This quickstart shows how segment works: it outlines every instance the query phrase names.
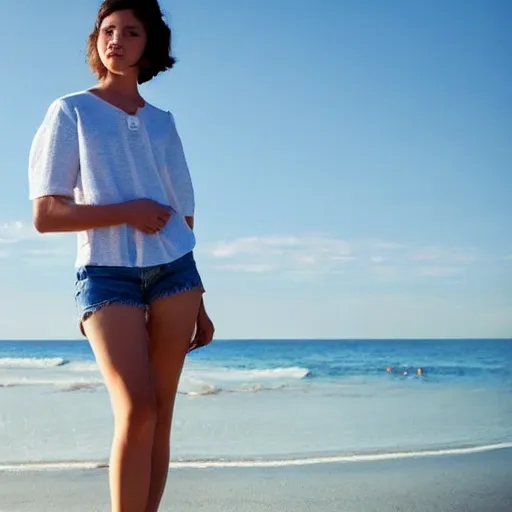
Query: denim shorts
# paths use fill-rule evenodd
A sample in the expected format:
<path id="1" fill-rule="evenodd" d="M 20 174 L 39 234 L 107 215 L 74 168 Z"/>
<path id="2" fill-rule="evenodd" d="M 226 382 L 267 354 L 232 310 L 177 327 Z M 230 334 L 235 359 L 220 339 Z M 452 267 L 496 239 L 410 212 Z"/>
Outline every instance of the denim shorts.
<path id="1" fill-rule="evenodd" d="M 114 303 L 130 305 L 142 308 L 147 311 L 152 301 L 196 288 L 204 290 L 192 251 L 174 261 L 166 264 L 147 267 L 131 267 L 99 266 L 89 265 L 78 268 L 76 273 L 75 298 L 79 320 L 80 331 L 84 334 L 82 323 L 86 318 L 103 307 Z"/>

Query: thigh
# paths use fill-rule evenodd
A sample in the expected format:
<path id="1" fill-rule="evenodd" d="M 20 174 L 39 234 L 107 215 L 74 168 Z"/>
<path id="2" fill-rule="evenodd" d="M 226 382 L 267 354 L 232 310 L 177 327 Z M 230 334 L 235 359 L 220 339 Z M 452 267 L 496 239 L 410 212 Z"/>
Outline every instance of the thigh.
<path id="1" fill-rule="evenodd" d="M 111 304 L 122 304 L 142 308 L 146 308 L 141 286 L 141 280 L 136 269 L 124 267 L 87 266 L 77 269 L 75 288 L 75 299 L 81 332 L 85 335 L 83 327 L 83 321 L 96 312 Z"/>
<path id="2" fill-rule="evenodd" d="M 189 252 L 176 260 L 163 266 L 159 272 L 154 278 L 148 288 L 145 298 L 146 302 L 151 305 L 157 299 L 177 295 L 181 293 L 199 288 L 203 290 L 201 278 L 197 268 L 193 253 Z"/>
<path id="3" fill-rule="evenodd" d="M 147 405 L 152 406 L 155 400 L 148 349 L 148 338 L 146 324 L 145 309 L 124 304 L 110 304 L 97 311 L 86 319 L 83 323 L 83 329 L 90 343 L 112 399 L 115 412 L 119 412 L 119 408 L 131 410 L 136 406 Z"/>
<path id="4" fill-rule="evenodd" d="M 202 294 L 202 288 L 197 288 L 154 300 L 150 305 L 148 321 L 149 343 L 149 352 L 154 380 L 157 405 L 161 415 L 171 415 L 175 397 L 184 362 L 194 331 Z"/>

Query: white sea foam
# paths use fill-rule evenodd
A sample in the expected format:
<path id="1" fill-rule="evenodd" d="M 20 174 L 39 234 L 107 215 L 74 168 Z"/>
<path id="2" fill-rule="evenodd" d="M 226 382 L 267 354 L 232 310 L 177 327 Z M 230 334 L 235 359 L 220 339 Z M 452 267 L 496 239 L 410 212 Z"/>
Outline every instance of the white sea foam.
<path id="1" fill-rule="evenodd" d="M 485 445 L 444 449 L 415 451 L 344 454 L 319 457 L 307 457 L 291 459 L 245 460 L 187 460 L 171 462 L 170 468 L 183 469 L 230 468 L 262 468 L 300 466 L 320 464 L 381 461 L 436 456 L 473 454 L 512 448 L 512 442 Z M 104 468 L 108 466 L 105 462 L 93 461 L 60 461 L 50 462 L 40 461 L 42 462 L 10 463 L 0 464 L 0 471 L 18 472 L 25 471 L 46 471 L 82 469 L 95 469 Z"/>
<path id="2" fill-rule="evenodd" d="M 99 367 L 95 361 L 86 361 L 78 362 L 71 361 L 66 367 L 67 370 L 74 372 L 86 373 L 91 372 L 99 372 Z"/>
<path id="3" fill-rule="evenodd" d="M 229 380 L 246 381 L 263 380 L 286 379 L 302 379 L 310 375 L 310 369 L 296 366 L 294 367 L 284 367 L 264 369 L 253 369 L 247 370 L 243 369 L 225 368 L 222 367 L 214 369 L 210 368 L 206 369 L 197 368 L 191 372 L 195 375 L 199 375 L 202 379 L 219 380 Z"/>
<path id="4" fill-rule="evenodd" d="M 180 382 L 180 394 L 188 396 L 201 396 L 216 395 L 222 393 L 252 393 L 275 390 L 285 387 L 287 383 L 305 378 L 310 374 L 309 368 L 297 367 L 287 367 L 260 369 L 236 369 L 224 367 L 208 367 L 192 365 L 186 368 Z M 35 386 L 54 387 L 67 391 L 74 391 L 90 388 L 97 388 L 104 385 L 99 369 L 95 361 L 71 361 L 61 358 L 0 358 L 0 388 L 23 386 Z"/>
<path id="5" fill-rule="evenodd" d="M 0 368 L 9 369 L 42 369 L 62 366 L 68 364 L 69 361 L 65 359 L 57 357 L 53 358 L 16 358 L 4 357 L 0 359 Z"/>
<path id="6" fill-rule="evenodd" d="M 226 388 L 205 384 L 203 385 L 199 385 L 191 390 L 179 390 L 177 393 L 188 396 L 197 396 L 216 395 L 226 393 L 256 393 L 266 391 L 275 391 L 287 387 L 282 385 L 275 386 L 249 385 L 244 385 L 230 388 Z"/>
<path id="7" fill-rule="evenodd" d="M 247 370 L 222 367 L 216 368 L 193 367 L 186 369 L 180 383 L 180 394 L 191 396 L 200 396 L 215 395 L 223 393 L 255 393 L 265 391 L 274 391 L 286 387 L 285 383 L 306 378 L 310 373 L 309 368 L 295 367 L 285 367 L 266 369 L 253 369 Z"/>
<path id="8" fill-rule="evenodd" d="M 185 374 L 192 376 L 199 375 L 202 379 L 207 378 L 212 381 L 221 380 L 238 380 L 243 381 L 285 379 L 302 379 L 310 375 L 310 369 L 299 366 L 255 369 L 240 369 L 224 367 L 219 367 L 185 366 Z M 0 360 L 0 369 L 48 369 L 62 367 L 67 371 L 78 373 L 100 372 L 96 361 L 70 361 L 61 357 L 43 358 L 22 358 L 2 357 Z"/>
<path id="9" fill-rule="evenodd" d="M 76 391 L 82 389 L 96 388 L 103 385 L 103 381 L 99 380 L 87 379 L 79 380 L 51 379 L 14 378 L 8 379 L 0 379 L 0 388 L 7 388 L 23 386 L 38 386 L 55 387 L 65 391 Z"/>
<path id="10" fill-rule="evenodd" d="M 44 379 L 28 377 L 12 377 L 0 377 L 0 388 L 27 387 L 29 386 L 34 387 L 40 386 L 45 387 L 52 387 L 62 391 L 72 392 L 87 389 L 96 389 L 104 386 L 104 382 L 101 377 L 96 378 L 68 379 L 61 377 Z M 183 378 L 178 393 L 181 395 L 193 397 L 198 396 L 202 396 L 215 395 L 227 393 L 255 393 L 267 391 L 275 391 L 287 387 L 283 385 L 241 384 L 228 387 L 218 385 L 210 384 L 192 379 Z"/>
<path id="11" fill-rule="evenodd" d="M 204 385 L 194 390 L 185 391 L 179 390 L 178 393 L 183 395 L 190 396 L 198 396 L 215 395 L 220 393 L 223 391 L 221 388 L 210 385 Z"/>

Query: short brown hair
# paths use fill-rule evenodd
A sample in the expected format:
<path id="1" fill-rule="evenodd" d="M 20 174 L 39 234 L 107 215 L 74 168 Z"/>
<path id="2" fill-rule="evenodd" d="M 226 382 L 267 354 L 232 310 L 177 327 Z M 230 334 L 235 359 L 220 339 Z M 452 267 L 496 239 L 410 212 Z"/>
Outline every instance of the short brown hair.
<path id="1" fill-rule="evenodd" d="M 134 14 L 145 27 L 147 36 L 146 46 L 140 61 L 140 70 L 137 83 L 142 84 L 149 81 L 160 73 L 172 68 L 177 60 L 171 55 L 171 30 L 164 20 L 163 15 L 157 0 L 104 0 L 99 9 L 94 28 L 87 41 L 87 60 L 92 71 L 101 81 L 107 74 L 107 70 L 100 59 L 97 48 L 97 43 L 101 24 L 106 17 L 117 11 L 124 10 L 132 10 Z"/>

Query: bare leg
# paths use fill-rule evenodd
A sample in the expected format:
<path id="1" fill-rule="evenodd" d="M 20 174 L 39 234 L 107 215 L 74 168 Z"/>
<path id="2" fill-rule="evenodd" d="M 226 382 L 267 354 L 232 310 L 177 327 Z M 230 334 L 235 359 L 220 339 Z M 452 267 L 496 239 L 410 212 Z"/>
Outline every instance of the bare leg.
<path id="1" fill-rule="evenodd" d="M 156 420 L 156 400 L 152 378 L 148 352 L 148 341 L 144 309 L 118 304 L 114 304 L 105 307 L 95 313 L 84 322 L 84 330 L 90 342 L 110 395 L 115 423 L 115 432 L 111 450 L 109 474 L 112 512 L 144 512 L 149 492 L 151 469 L 151 456 Z"/>
<path id="2" fill-rule="evenodd" d="M 186 354 L 192 337 L 199 308 L 202 293 L 202 289 L 188 291 L 166 298 L 157 300 L 151 305 L 149 320 L 150 348 L 150 357 L 155 386 L 157 409 L 157 422 L 155 431 L 152 455 L 152 466 L 151 481 L 148 501 L 145 512 L 157 512 L 164 490 L 168 473 L 170 454 L 170 435 L 174 405 L 179 382 Z"/>

